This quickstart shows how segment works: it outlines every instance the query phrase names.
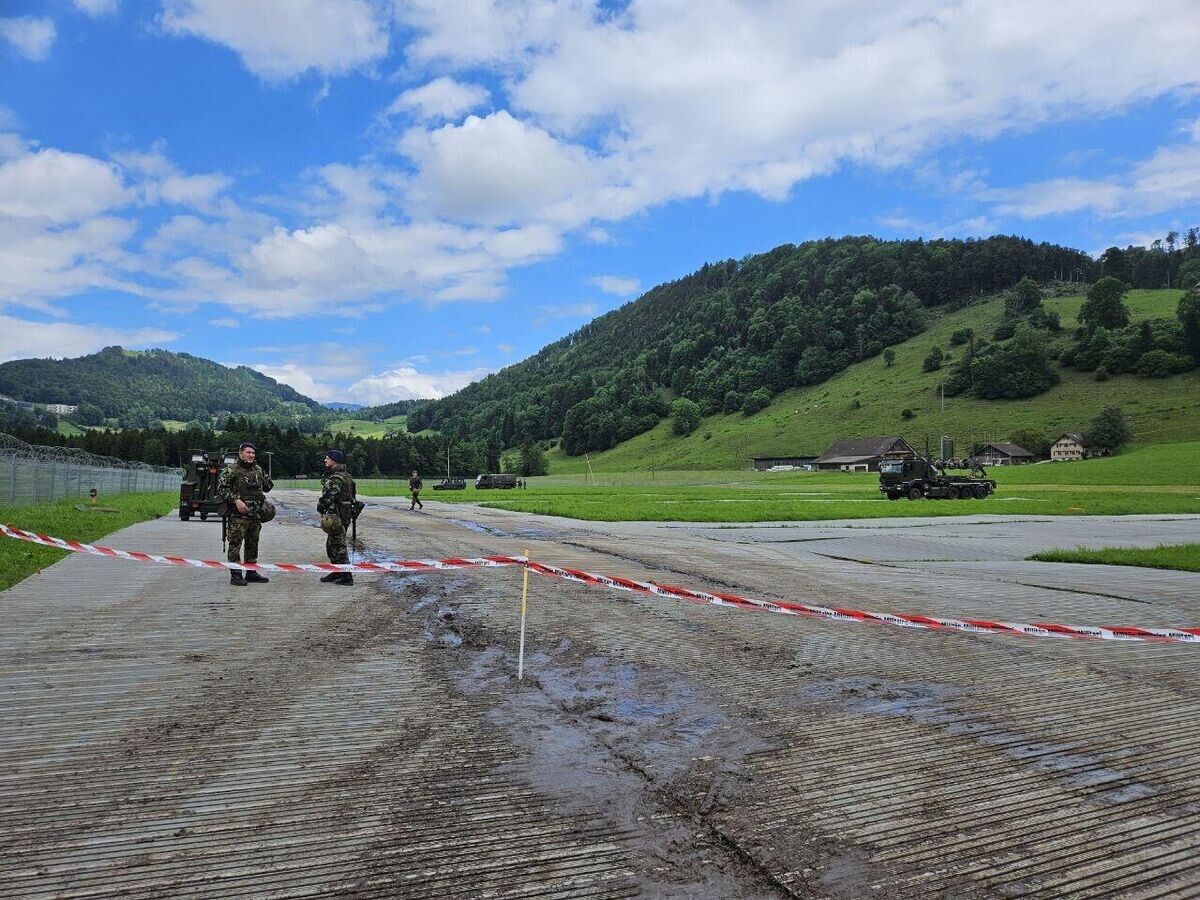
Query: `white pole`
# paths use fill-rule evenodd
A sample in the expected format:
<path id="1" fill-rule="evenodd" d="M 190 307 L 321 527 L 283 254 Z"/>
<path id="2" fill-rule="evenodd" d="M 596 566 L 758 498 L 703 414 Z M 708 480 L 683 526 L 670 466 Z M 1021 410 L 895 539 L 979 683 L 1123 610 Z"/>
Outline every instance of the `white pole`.
<path id="1" fill-rule="evenodd" d="M 525 640 L 525 634 L 527 607 L 528 583 L 529 570 L 527 566 L 523 568 L 523 581 L 521 605 L 520 635 L 519 642 L 518 675 L 518 680 L 523 680 L 523 663 Z M 528 547 L 524 551 L 524 555 L 528 560 L 529 554 Z"/>

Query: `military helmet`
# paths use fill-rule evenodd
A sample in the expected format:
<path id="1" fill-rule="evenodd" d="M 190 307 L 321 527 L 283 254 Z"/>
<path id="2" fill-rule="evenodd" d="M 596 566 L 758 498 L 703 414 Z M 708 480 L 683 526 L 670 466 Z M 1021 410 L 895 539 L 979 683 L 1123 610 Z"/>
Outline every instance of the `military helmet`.
<path id="1" fill-rule="evenodd" d="M 259 521 L 264 523 L 273 520 L 276 514 L 276 507 L 271 501 L 265 500 L 261 505 Z"/>

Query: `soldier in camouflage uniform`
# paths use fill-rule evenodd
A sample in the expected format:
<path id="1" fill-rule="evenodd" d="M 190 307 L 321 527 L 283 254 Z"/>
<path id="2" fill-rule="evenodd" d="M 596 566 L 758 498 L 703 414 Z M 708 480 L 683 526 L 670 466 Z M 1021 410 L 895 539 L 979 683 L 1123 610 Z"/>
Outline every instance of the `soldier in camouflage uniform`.
<path id="1" fill-rule="evenodd" d="M 349 563 L 346 529 L 350 521 L 352 506 L 355 496 L 355 483 L 345 464 L 345 456 L 341 451 L 334 449 L 328 451 L 324 459 L 326 473 L 322 480 L 322 493 L 318 501 L 317 510 L 321 517 L 321 528 L 327 535 L 326 550 L 330 563 Z M 320 581 L 353 586 L 353 574 L 336 572 L 323 576 Z"/>
<path id="2" fill-rule="evenodd" d="M 227 516 L 228 562 L 257 563 L 259 538 L 262 526 L 261 517 L 266 500 L 265 493 L 273 488 L 272 479 L 255 463 L 256 449 L 254 443 L 246 442 L 240 445 L 237 461 L 224 469 L 218 480 L 217 493 L 226 504 Z M 241 586 L 251 583 L 267 583 L 269 579 L 254 571 L 231 569 L 231 584 Z"/>

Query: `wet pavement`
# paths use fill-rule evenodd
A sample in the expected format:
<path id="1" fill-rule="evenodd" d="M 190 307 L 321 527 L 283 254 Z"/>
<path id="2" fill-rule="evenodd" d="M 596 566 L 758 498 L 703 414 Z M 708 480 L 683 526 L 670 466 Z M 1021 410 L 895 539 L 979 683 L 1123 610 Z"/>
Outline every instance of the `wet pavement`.
<path id="1" fill-rule="evenodd" d="M 222 574 L 74 556 L 0 595 L 0 897 L 156 896 L 1167 897 L 1200 893 L 1193 861 L 1200 845 L 1200 648 L 934 633 L 783 617 L 621 594 L 531 575 L 525 681 L 515 679 L 521 572 L 511 569 L 361 577 L 349 590 L 297 574 L 238 589 Z M 1200 540 L 1200 517 L 1011 517 L 737 525 L 585 523 L 428 501 L 425 512 L 408 512 L 407 498 L 374 502 L 359 525 L 364 559 L 516 554 L 599 573 L 830 605 L 1019 621 L 1188 626 L 1200 622 L 1200 575 L 1025 562 L 1024 555 L 1049 546 L 1151 545 Z M 164 519 L 128 528 L 105 541 L 113 546 L 211 558 L 220 555 L 217 526 Z M 263 559 L 311 562 L 323 548 L 307 492 L 285 491 L 279 521 L 264 528 Z"/>

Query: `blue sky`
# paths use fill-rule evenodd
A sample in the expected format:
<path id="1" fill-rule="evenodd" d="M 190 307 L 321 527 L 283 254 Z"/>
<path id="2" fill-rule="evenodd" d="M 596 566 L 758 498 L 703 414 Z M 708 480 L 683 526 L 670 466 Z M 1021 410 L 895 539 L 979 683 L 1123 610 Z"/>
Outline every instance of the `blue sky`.
<path id="1" fill-rule="evenodd" d="M 374 0 L 0 0 L 0 359 L 86 354 L 110 343 L 186 351 L 230 364 L 249 364 L 318 399 L 371 403 L 444 394 L 521 358 L 647 289 L 712 261 L 827 235 L 962 237 L 1012 232 L 1096 252 L 1112 244 L 1142 243 L 1200 223 L 1200 4 L 1154 9 L 1110 2 L 813 2 L 659 0 L 643 3 Z"/>

